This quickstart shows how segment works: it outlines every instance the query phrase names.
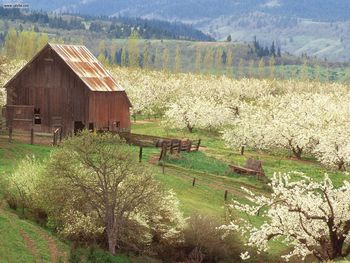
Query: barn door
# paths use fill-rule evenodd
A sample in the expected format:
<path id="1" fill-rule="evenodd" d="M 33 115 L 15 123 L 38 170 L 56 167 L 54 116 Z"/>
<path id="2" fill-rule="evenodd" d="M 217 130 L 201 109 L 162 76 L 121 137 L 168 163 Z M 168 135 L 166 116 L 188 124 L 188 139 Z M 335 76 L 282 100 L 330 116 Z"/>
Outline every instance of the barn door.
<path id="1" fill-rule="evenodd" d="M 74 124 L 74 133 L 75 135 L 83 130 L 85 127 L 84 123 L 81 121 L 75 121 Z"/>

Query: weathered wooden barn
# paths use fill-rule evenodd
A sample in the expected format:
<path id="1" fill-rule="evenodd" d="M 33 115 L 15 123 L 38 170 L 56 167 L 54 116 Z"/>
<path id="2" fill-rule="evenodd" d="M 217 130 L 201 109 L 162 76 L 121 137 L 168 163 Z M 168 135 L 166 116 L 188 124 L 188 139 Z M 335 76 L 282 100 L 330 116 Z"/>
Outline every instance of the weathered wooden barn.
<path id="1" fill-rule="evenodd" d="M 7 122 L 7 126 L 13 129 L 26 130 L 34 129 L 35 132 L 51 132 L 60 127 L 65 136 L 84 128 L 94 130 L 127 131 L 130 129 L 130 110 L 131 104 L 125 91 L 85 46 L 48 44 L 5 85 L 7 92 L 7 102 L 4 112 Z"/>

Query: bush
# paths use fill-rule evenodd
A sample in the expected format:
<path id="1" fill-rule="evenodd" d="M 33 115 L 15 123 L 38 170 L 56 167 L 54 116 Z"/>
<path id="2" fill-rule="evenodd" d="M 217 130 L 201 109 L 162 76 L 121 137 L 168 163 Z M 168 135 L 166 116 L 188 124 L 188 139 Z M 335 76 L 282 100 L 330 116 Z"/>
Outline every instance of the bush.
<path id="1" fill-rule="evenodd" d="M 103 250 L 96 248 L 92 247 L 88 249 L 86 248 L 79 248 L 73 251 L 71 251 L 70 255 L 69 262 L 74 263 L 131 263 L 131 260 L 126 256 L 122 255 L 118 255 L 114 256 L 111 254 Z"/>
<path id="2" fill-rule="evenodd" d="M 221 224 L 214 219 L 206 216 L 198 215 L 194 215 L 188 220 L 188 225 L 184 231 L 185 243 L 188 254 L 188 261 L 194 261 L 202 259 L 200 262 L 218 262 L 224 260 L 229 260 L 229 262 L 240 262 L 240 256 L 242 243 L 235 235 L 229 235 L 225 236 L 223 231 L 218 229 Z"/>

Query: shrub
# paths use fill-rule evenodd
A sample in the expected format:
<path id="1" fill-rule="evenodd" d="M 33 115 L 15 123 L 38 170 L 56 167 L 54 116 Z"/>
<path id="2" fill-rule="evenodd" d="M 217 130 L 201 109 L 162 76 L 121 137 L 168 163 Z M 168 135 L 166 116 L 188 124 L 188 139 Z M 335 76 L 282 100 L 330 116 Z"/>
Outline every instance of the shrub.
<path id="1" fill-rule="evenodd" d="M 224 235 L 224 231 L 217 229 L 221 224 L 214 219 L 206 216 L 196 214 L 192 216 L 188 221 L 188 224 L 184 231 L 185 243 L 189 255 L 188 257 L 189 261 L 202 258 L 204 262 L 218 262 L 222 260 L 228 259 L 232 262 L 236 262 L 240 261 L 240 249 L 241 241 L 233 235 Z"/>
<path id="2" fill-rule="evenodd" d="M 115 255 L 115 256 L 103 250 L 96 248 L 92 247 L 88 249 L 86 248 L 79 248 L 73 251 L 71 251 L 70 255 L 69 262 L 74 263 L 131 263 L 130 259 L 126 256 L 122 255 Z"/>

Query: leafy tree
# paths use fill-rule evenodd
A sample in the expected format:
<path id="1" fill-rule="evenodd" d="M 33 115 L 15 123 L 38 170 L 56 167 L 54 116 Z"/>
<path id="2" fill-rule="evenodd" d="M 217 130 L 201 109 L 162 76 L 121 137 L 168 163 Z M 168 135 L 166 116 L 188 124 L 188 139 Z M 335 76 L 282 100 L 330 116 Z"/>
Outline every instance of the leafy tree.
<path id="1" fill-rule="evenodd" d="M 15 29 L 10 29 L 7 34 L 5 41 L 4 47 L 6 56 L 9 58 L 15 58 L 17 57 L 18 39 L 18 35 Z"/>
<path id="2" fill-rule="evenodd" d="M 117 49 L 117 44 L 116 40 L 112 40 L 111 42 L 110 49 L 110 62 L 111 64 L 115 64 L 116 63 Z"/>
<path id="3" fill-rule="evenodd" d="M 144 48 L 143 59 L 143 68 L 148 69 L 152 68 L 151 67 L 151 62 L 150 49 L 150 45 L 151 44 L 147 43 Z"/>
<path id="4" fill-rule="evenodd" d="M 162 70 L 168 72 L 169 70 L 169 50 L 166 48 L 163 49 L 162 62 Z"/>
<path id="5" fill-rule="evenodd" d="M 214 57 L 213 51 L 212 48 L 208 47 L 207 46 L 206 51 L 204 58 L 204 63 L 207 73 L 210 73 L 213 67 Z"/>
<path id="6" fill-rule="evenodd" d="M 227 53 L 226 62 L 226 71 L 227 76 L 232 77 L 233 73 L 233 54 L 231 49 L 229 49 Z"/>
<path id="7" fill-rule="evenodd" d="M 181 67 L 182 69 L 181 62 L 182 64 L 181 55 L 181 51 L 179 46 L 176 47 L 175 56 L 175 61 L 174 72 L 177 73 L 181 72 Z"/>
<path id="8" fill-rule="evenodd" d="M 201 65 L 202 57 L 201 50 L 199 46 L 196 47 L 195 56 L 195 71 L 196 73 L 200 73 L 201 71 Z"/>
<path id="9" fill-rule="evenodd" d="M 135 30 L 134 30 L 129 37 L 128 40 L 127 44 L 127 48 L 129 56 L 129 66 L 134 68 L 139 67 L 139 52 L 140 54 L 138 45 L 139 41 L 139 35 L 137 31 Z"/>
<path id="10" fill-rule="evenodd" d="M 249 62 L 249 67 L 248 65 L 249 71 L 249 77 L 252 78 L 254 77 L 255 66 L 255 62 L 252 58 Z"/>
<path id="11" fill-rule="evenodd" d="M 238 66 L 238 71 L 237 76 L 238 74 L 239 78 L 241 78 L 245 77 L 244 65 L 244 61 L 242 57 L 239 61 Z"/>
<path id="12" fill-rule="evenodd" d="M 125 46 L 123 49 L 122 47 L 121 58 L 121 66 L 126 67 L 128 66 L 128 57 L 127 52 Z"/>
<path id="13" fill-rule="evenodd" d="M 275 70 L 276 69 L 275 66 L 276 60 L 275 62 L 275 57 L 273 56 L 271 56 L 269 60 L 269 66 L 270 74 L 270 78 L 273 79 L 276 77 Z"/>
<path id="14" fill-rule="evenodd" d="M 265 63 L 264 58 L 261 58 L 259 61 L 258 66 L 259 78 L 262 79 L 265 77 Z"/>
<path id="15" fill-rule="evenodd" d="M 145 167 L 138 162 L 137 157 L 131 147 L 126 145 L 119 137 L 109 134 L 98 134 L 84 131 L 77 136 L 67 139 L 61 146 L 52 153 L 47 168 L 47 172 L 42 177 L 41 182 L 37 187 L 41 190 L 39 199 L 42 203 L 42 207 L 47 211 L 51 222 L 66 236 L 77 241 L 88 241 L 99 239 L 104 236 L 110 252 L 114 255 L 117 248 L 133 244 L 133 250 L 138 245 L 140 250 L 155 245 L 160 242 L 178 242 L 181 238 L 181 230 L 183 226 L 183 218 L 178 208 L 178 202 L 172 193 L 164 190 Z"/>
<path id="16" fill-rule="evenodd" d="M 216 49 L 216 54 L 215 58 L 216 70 L 219 70 L 217 71 L 221 72 L 223 65 L 223 49 L 220 47 Z"/>
<path id="17" fill-rule="evenodd" d="M 157 49 L 156 47 L 155 58 L 155 62 L 154 62 L 156 70 L 157 69 L 161 69 L 162 67 L 162 63 L 161 52 L 158 47 Z"/>
<path id="18" fill-rule="evenodd" d="M 232 40 L 232 36 L 230 35 L 228 35 L 226 40 L 227 42 L 231 42 Z"/>

